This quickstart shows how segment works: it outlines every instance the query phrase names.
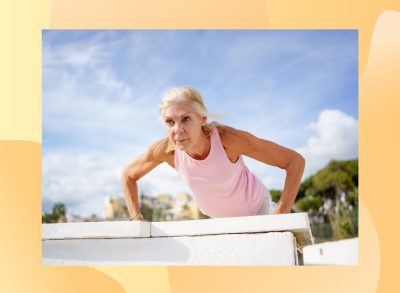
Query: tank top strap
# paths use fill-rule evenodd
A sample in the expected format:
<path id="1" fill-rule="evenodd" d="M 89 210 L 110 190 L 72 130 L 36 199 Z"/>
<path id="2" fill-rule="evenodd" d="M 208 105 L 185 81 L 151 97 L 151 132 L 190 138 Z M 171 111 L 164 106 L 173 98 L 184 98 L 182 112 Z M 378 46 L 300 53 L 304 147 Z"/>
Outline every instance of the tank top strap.
<path id="1" fill-rule="evenodd" d="M 219 155 L 221 155 L 221 154 L 225 156 L 225 150 L 223 146 L 222 141 L 220 137 L 219 132 L 216 126 L 213 130 L 211 138 L 211 143 L 214 148 L 214 150 L 213 151 Z"/>

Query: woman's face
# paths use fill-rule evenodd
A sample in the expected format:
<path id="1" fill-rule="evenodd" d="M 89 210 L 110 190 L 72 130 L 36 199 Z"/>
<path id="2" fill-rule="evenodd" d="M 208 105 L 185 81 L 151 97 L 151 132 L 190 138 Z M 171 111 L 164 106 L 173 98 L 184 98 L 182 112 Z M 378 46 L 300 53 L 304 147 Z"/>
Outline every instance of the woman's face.
<path id="1" fill-rule="evenodd" d="M 185 151 L 190 150 L 194 148 L 201 137 L 202 133 L 202 125 L 206 120 L 206 118 L 201 116 L 194 111 L 188 101 L 181 101 L 172 104 L 164 109 L 162 116 L 163 121 L 168 133 L 169 138 L 174 142 L 176 148 L 180 150 Z"/>

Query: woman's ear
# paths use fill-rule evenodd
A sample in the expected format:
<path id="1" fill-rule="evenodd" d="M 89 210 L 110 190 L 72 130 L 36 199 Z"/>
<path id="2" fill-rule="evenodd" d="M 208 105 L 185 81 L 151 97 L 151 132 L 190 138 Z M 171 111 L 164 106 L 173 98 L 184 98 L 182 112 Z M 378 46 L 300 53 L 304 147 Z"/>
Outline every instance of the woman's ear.
<path id="1" fill-rule="evenodd" d="M 207 117 L 203 117 L 202 127 L 203 126 L 205 126 L 207 122 Z"/>

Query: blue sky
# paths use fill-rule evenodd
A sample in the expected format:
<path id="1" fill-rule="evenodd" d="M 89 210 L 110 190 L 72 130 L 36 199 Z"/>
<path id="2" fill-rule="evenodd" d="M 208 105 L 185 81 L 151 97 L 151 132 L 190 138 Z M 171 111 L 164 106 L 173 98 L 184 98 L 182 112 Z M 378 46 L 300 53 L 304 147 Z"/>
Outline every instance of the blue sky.
<path id="1" fill-rule="evenodd" d="M 82 215 L 103 214 L 105 198 L 112 196 L 122 196 L 119 178 L 122 168 L 146 150 L 150 143 L 166 135 L 158 116 L 158 105 L 163 92 L 174 86 L 191 85 L 202 93 L 209 111 L 221 116 L 218 121 L 296 150 L 305 156 L 307 163 L 304 179 L 322 167 L 331 159 L 350 159 L 358 156 L 358 38 L 356 30 L 85 30 L 44 30 L 43 35 L 43 154 L 43 210 L 48 212 L 54 202 L 66 202 L 68 212 Z M 139 189 L 149 194 L 191 192 L 171 167 L 161 165 L 139 181 Z M 270 188 L 283 189 L 284 174 L 282 170 L 245 158 L 250 169 Z"/>

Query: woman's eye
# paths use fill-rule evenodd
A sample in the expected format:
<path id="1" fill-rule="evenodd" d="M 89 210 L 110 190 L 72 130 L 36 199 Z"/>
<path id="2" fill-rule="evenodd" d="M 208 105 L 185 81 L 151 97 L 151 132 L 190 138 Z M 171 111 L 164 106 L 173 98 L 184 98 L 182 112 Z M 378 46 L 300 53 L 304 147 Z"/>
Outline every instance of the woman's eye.
<path id="1" fill-rule="evenodd" d="M 184 117 L 183 120 L 185 122 L 189 121 L 190 119 L 190 117 Z"/>
<path id="2" fill-rule="evenodd" d="M 167 120 L 164 122 L 168 125 L 173 125 L 173 121 L 171 120 Z"/>

